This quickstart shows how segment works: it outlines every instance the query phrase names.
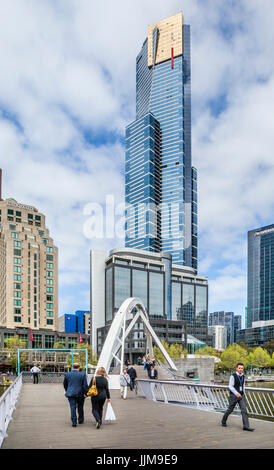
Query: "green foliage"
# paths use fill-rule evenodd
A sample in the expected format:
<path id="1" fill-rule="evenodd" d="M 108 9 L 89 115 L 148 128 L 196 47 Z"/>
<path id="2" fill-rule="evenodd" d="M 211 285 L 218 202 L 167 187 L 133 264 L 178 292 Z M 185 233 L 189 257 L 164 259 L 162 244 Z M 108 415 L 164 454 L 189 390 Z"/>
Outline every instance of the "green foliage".
<path id="1" fill-rule="evenodd" d="M 266 350 L 260 347 L 256 347 L 248 356 L 248 364 L 250 364 L 254 366 L 259 368 L 263 367 L 267 367 L 271 365 L 271 357 Z"/>
<path id="2" fill-rule="evenodd" d="M 272 356 L 274 352 L 274 339 L 272 340 L 270 340 L 263 344 L 263 349 L 267 350 L 268 354 L 270 354 L 270 356 Z"/>
<path id="3" fill-rule="evenodd" d="M 183 353 L 182 345 L 175 343 L 177 344 L 172 344 L 169 346 L 168 353 L 171 358 L 181 358 Z"/>
<path id="4" fill-rule="evenodd" d="M 188 351 L 185 347 L 182 351 L 182 354 L 184 358 L 186 358 L 188 353 Z"/>
<path id="5" fill-rule="evenodd" d="M 226 350 L 221 354 L 221 361 L 224 366 L 228 369 L 235 369 L 236 366 L 238 362 L 242 362 L 246 368 L 247 364 L 248 366 L 248 352 L 243 348 L 239 345 L 235 343 L 232 343 L 234 344 L 228 346 Z"/>
<path id="6" fill-rule="evenodd" d="M 217 355 L 215 349 L 210 346 L 206 346 L 204 347 L 199 349 L 195 351 L 195 355 L 210 356 L 215 356 Z"/>
<path id="7" fill-rule="evenodd" d="M 161 342 L 163 346 L 171 358 L 181 358 L 182 356 L 186 357 L 187 355 L 187 351 L 185 348 L 183 351 L 182 345 L 177 343 L 175 344 L 169 344 L 163 340 Z M 155 346 L 154 346 L 153 350 L 154 358 L 158 361 L 164 363 L 165 361 L 164 355 L 162 353 L 159 347 Z"/>
<path id="8" fill-rule="evenodd" d="M 53 346 L 53 348 L 58 349 L 64 349 L 66 348 L 64 344 L 60 342 L 55 342 Z"/>
<path id="9" fill-rule="evenodd" d="M 18 369 L 18 349 L 25 348 L 27 348 L 28 342 L 20 339 L 19 338 L 16 334 L 16 336 L 8 338 L 5 343 L 5 345 L 4 350 L 5 350 L 9 351 L 11 364 L 12 368 L 16 370 Z M 26 365 L 27 354 L 23 352 L 21 352 L 20 358 L 20 362 L 22 367 Z"/>
<path id="10" fill-rule="evenodd" d="M 93 351 L 92 347 L 87 343 L 82 343 L 74 346 L 72 349 L 75 350 L 74 357 L 74 363 L 79 362 L 82 369 L 85 365 L 86 359 L 86 355 L 85 351 L 81 351 L 77 352 L 77 349 L 88 349 L 88 363 L 93 365 L 97 365 L 97 360 L 98 362 L 97 356 Z M 72 366 L 72 355 L 69 355 L 67 360 L 68 366 Z"/>

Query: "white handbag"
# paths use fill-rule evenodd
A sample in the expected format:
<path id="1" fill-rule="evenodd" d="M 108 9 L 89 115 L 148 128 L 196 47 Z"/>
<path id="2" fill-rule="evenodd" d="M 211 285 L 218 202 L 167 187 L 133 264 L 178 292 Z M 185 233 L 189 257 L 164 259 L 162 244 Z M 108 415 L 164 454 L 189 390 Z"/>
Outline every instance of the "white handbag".
<path id="1" fill-rule="evenodd" d="M 115 421 L 116 419 L 116 417 L 111 404 L 112 403 L 108 402 L 106 411 L 105 420 L 106 421 Z"/>

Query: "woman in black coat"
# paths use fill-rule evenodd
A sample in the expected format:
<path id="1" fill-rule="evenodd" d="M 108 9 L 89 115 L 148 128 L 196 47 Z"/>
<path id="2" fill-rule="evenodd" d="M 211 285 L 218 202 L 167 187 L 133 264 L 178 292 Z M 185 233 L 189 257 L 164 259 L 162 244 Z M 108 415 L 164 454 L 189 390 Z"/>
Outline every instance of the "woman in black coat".
<path id="1" fill-rule="evenodd" d="M 106 400 L 110 403 L 110 395 L 108 385 L 107 375 L 106 371 L 104 367 L 100 367 L 95 374 L 96 387 L 99 393 L 95 396 L 91 397 L 92 409 L 92 413 L 96 421 L 96 428 L 99 429 L 102 423 L 103 407 Z M 93 384 L 93 378 L 92 378 L 89 385 L 89 389 Z"/>

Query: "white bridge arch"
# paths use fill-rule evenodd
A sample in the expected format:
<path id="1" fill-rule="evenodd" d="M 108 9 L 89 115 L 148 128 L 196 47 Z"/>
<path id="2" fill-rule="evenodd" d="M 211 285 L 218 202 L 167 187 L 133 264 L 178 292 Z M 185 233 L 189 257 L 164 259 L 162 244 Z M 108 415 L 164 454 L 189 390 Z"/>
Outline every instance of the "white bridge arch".
<path id="1" fill-rule="evenodd" d="M 160 341 L 150 324 L 149 321 L 148 315 L 142 301 L 138 298 L 131 297 L 125 300 L 120 307 L 114 318 L 103 346 L 97 365 L 96 370 L 100 367 L 104 367 L 108 374 L 113 358 L 120 364 L 120 372 L 121 374 L 124 366 L 124 354 L 125 340 L 128 335 L 139 318 L 142 320 L 147 340 L 147 350 L 151 359 L 153 356 L 153 350 L 152 339 L 154 341 L 161 351 L 170 367 L 175 370 L 178 370 Z M 132 320 L 126 329 L 126 321 L 130 319 Z M 135 307 L 137 311 L 133 316 L 132 311 Z"/>

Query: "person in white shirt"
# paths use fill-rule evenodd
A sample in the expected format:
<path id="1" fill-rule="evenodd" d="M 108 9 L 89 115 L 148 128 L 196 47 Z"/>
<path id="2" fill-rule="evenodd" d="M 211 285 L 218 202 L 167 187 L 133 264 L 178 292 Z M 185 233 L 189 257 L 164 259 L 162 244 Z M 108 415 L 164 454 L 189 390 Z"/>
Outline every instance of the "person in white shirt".
<path id="1" fill-rule="evenodd" d="M 40 368 L 35 364 L 31 369 L 30 371 L 33 375 L 33 381 L 34 385 L 36 382 L 38 385 L 38 376 L 39 372 L 41 372 Z"/>
<path id="2" fill-rule="evenodd" d="M 238 363 L 236 367 L 236 372 L 230 376 L 229 387 L 230 392 L 229 399 L 229 405 L 226 411 L 223 416 L 221 423 L 223 427 L 227 426 L 226 422 L 228 417 L 233 411 L 236 405 L 239 404 L 240 410 L 241 410 L 243 426 L 243 430 L 248 431 L 254 431 L 254 428 L 251 428 L 249 424 L 248 414 L 247 410 L 245 394 L 245 387 L 244 366 L 242 363 Z"/>
<path id="3" fill-rule="evenodd" d="M 127 386 L 130 385 L 131 381 L 130 377 L 127 372 L 127 369 L 124 369 L 122 374 L 120 374 L 120 390 L 121 398 L 127 399 L 126 398 L 127 394 Z"/>

